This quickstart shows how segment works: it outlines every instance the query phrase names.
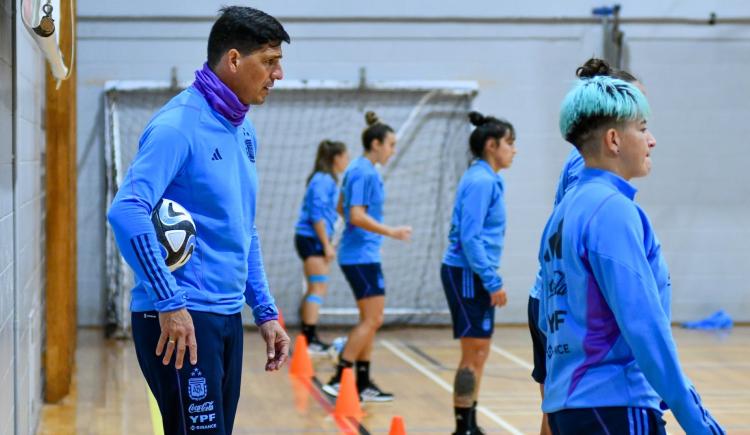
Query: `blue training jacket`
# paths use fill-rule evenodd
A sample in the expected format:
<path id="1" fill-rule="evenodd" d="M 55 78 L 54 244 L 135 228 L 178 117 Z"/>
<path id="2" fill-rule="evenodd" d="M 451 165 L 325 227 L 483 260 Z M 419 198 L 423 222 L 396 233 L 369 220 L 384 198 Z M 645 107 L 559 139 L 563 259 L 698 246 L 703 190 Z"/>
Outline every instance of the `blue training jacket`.
<path id="1" fill-rule="evenodd" d="M 474 161 L 461 178 L 457 190 L 449 234 L 449 245 L 444 256 L 443 263 L 449 266 L 469 268 L 480 277 L 484 287 L 489 292 L 496 292 L 503 288 L 503 281 L 498 271 L 503 248 L 506 223 L 506 213 L 504 199 L 504 182 L 502 177 L 494 171 L 486 161 L 479 159 Z"/>
<path id="2" fill-rule="evenodd" d="M 155 310 L 162 312 L 186 308 L 192 310 L 222 314 L 232 314 L 240 312 L 245 301 L 251 307 L 257 324 L 278 318 L 278 313 L 265 276 L 255 219 L 258 182 L 255 161 L 257 142 L 254 128 L 247 118 L 239 127 L 235 127 L 210 107 L 200 92 L 191 87 L 176 96 L 153 116 L 141 137 L 138 151 L 109 210 L 108 218 L 123 256 L 136 273 L 136 284 L 132 291 L 131 310 L 135 312 Z M 188 210 L 196 225 L 196 245 L 191 259 L 182 267 L 170 273 L 161 255 L 149 214 L 161 197 L 176 201 Z"/>
<path id="3" fill-rule="evenodd" d="M 560 174 L 554 202 L 553 208 L 557 206 L 562 200 L 566 192 L 567 192 L 577 185 L 580 175 L 584 168 L 585 163 L 579 151 L 574 146 L 567 157 Z M 533 286 L 530 290 L 530 295 L 532 298 L 539 299 L 539 295 L 541 291 L 541 287 L 540 272 L 538 272 Z"/>
<path id="4" fill-rule="evenodd" d="M 338 260 L 341 265 L 380 263 L 381 259 L 380 249 L 382 244 L 383 236 L 363 229 L 350 223 L 350 210 L 352 206 L 365 206 L 367 214 L 378 222 L 383 222 L 383 207 L 385 199 L 385 194 L 382 177 L 370 160 L 362 156 L 351 161 L 344 175 L 342 189 L 345 227 L 339 247 Z"/>
<path id="5" fill-rule="evenodd" d="M 308 237 L 318 238 L 313 225 L 322 220 L 325 222 L 326 232 L 329 238 L 331 237 L 337 217 L 336 207 L 338 202 L 339 190 L 334 178 L 330 174 L 323 172 L 316 172 L 311 179 L 307 186 L 302 206 L 301 205 L 300 216 L 295 229 L 296 234 Z"/>
<path id="6" fill-rule="evenodd" d="M 586 168 L 581 174 L 577 188 L 567 194 L 552 214 L 545 228 L 540 248 L 539 259 L 542 269 L 543 292 L 540 296 L 539 326 L 547 338 L 547 370 L 543 408 L 548 413 L 564 409 L 615 406 L 649 408 L 659 411 L 662 398 L 671 409 L 682 427 L 690 434 L 718 434 L 724 432 L 703 406 L 697 393 L 681 369 L 670 327 L 671 282 L 658 239 L 646 214 L 634 201 L 636 188 L 612 172 Z"/>

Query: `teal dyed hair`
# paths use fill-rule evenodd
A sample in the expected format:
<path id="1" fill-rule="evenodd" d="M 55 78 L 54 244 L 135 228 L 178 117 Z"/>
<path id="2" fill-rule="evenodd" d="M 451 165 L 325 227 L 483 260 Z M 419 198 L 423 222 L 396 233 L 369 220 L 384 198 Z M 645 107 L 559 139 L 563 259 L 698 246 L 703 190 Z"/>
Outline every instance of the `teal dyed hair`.
<path id="1" fill-rule="evenodd" d="M 604 76 L 598 76 L 590 78 L 579 80 L 564 99 L 561 106 L 559 126 L 563 137 L 569 142 L 577 146 L 587 133 L 607 123 L 632 120 L 647 119 L 650 114 L 650 109 L 647 99 L 637 87 L 622 80 Z"/>

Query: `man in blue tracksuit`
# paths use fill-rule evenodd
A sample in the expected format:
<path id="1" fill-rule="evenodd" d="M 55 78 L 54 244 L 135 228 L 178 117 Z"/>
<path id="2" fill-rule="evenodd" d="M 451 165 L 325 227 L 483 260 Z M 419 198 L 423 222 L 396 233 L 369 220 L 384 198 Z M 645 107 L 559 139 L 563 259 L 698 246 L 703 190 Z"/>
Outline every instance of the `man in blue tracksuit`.
<path id="1" fill-rule="evenodd" d="M 608 77 L 596 77 L 578 82 L 563 101 L 559 126 L 566 140 L 578 148 L 586 163 L 576 188 L 565 195 L 546 225 L 540 248 L 541 280 L 539 327 L 547 337 L 547 371 L 543 409 L 548 415 L 552 432 L 558 434 L 665 434 L 661 402 L 670 408 L 688 434 L 724 434 L 723 430 L 703 406 L 697 393 L 681 369 L 670 327 L 671 283 L 660 245 L 647 215 L 634 201 L 636 190 L 629 182 L 631 178 L 646 176 L 651 168 L 650 154 L 656 142 L 646 126 L 649 107 L 645 97 L 634 85 Z"/>
<path id="2" fill-rule="evenodd" d="M 258 144 L 253 126 L 245 117 L 250 104 L 262 104 L 275 80 L 282 80 L 281 43 L 290 38 L 276 18 L 248 7 L 226 7 L 211 29 L 208 45 L 208 62 L 197 72 L 194 84 L 167 103 L 148 123 L 141 138 L 138 151 L 107 214 L 121 252 L 137 275 L 131 303 L 133 336 L 140 367 L 158 403 L 166 433 L 231 434 L 239 397 L 243 346 L 241 310 L 248 303 L 267 346 L 266 370 L 278 370 L 287 359 L 289 339 L 278 323 L 278 312 L 266 280 L 255 222 L 257 183 L 255 161 Z M 160 197 L 176 201 L 189 211 L 196 225 L 196 245 L 190 262 L 170 274 L 160 253 L 150 214 Z M 182 364 L 187 350 L 190 364 Z"/>

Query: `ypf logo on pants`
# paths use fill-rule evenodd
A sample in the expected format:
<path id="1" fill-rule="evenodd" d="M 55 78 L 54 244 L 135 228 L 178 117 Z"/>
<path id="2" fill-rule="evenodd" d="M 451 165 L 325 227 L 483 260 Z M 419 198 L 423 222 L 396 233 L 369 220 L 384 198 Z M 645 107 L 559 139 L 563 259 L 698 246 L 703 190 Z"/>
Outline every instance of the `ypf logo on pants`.
<path id="1" fill-rule="evenodd" d="M 200 430 L 215 429 L 218 425 L 215 423 L 211 423 L 216 420 L 216 413 L 211 413 L 209 414 L 205 414 L 193 415 L 189 416 L 192 423 L 190 427 L 190 431 Z"/>

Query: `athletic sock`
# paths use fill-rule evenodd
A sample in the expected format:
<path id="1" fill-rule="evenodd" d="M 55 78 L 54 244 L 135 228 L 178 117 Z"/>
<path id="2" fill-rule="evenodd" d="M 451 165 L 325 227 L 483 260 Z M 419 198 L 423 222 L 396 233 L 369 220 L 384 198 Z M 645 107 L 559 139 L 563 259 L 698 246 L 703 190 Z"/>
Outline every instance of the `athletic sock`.
<path id="1" fill-rule="evenodd" d="M 301 326 L 303 335 L 305 336 L 308 345 L 314 341 L 317 337 L 316 328 L 316 324 L 307 324 L 302 322 Z"/>
<path id="2" fill-rule="evenodd" d="M 476 410 L 478 402 L 474 400 L 471 410 L 470 422 L 471 426 L 470 426 L 472 429 L 478 427 L 476 416 Z"/>
<path id="3" fill-rule="evenodd" d="M 473 428 L 472 423 L 472 408 L 454 407 L 454 414 L 456 426 L 456 431 L 454 432 L 458 435 L 463 435 L 469 432 Z"/>
<path id="4" fill-rule="evenodd" d="M 356 377 L 357 387 L 358 391 L 362 391 L 370 385 L 370 361 L 356 361 L 356 369 L 357 373 Z"/>
<path id="5" fill-rule="evenodd" d="M 335 377 L 331 380 L 331 383 L 338 382 L 342 381 L 341 380 L 343 369 L 348 368 L 352 368 L 354 364 L 350 361 L 345 360 L 342 356 L 341 358 L 340 356 L 339 361 L 337 365 Z"/>

